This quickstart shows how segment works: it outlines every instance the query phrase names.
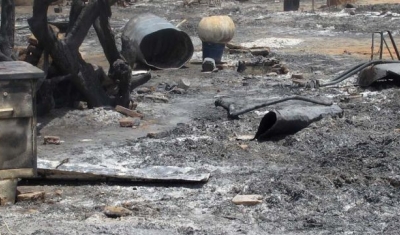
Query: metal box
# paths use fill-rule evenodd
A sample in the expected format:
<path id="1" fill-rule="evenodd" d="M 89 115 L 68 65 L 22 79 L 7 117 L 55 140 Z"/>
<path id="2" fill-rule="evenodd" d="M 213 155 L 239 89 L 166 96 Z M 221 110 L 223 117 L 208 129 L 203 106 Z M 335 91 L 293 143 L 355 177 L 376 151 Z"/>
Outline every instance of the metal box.
<path id="1" fill-rule="evenodd" d="M 35 102 L 36 86 L 38 79 L 44 77 L 44 72 L 28 63 L 20 61 L 12 61 L 10 62 L 0 62 L 0 179 L 8 179 L 28 176 L 32 176 L 36 174 L 37 159 L 36 132 L 36 106 Z"/>

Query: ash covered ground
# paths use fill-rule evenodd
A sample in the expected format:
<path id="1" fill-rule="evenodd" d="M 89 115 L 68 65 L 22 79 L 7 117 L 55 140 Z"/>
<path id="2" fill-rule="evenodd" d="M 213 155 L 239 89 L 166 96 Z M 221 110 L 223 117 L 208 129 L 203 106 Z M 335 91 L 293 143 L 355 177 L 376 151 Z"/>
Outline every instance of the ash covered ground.
<path id="1" fill-rule="evenodd" d="M 290 75 L 268 76 L 264 73 L 242 75 L 233 69 L 225 69 L 215 73 L 201 73 L 201 66 L 189 63 L 186 68 L 170 71 L 152 71 L 153 79 L 143 87 L 161 88 L 166 84 L 173 84 L 184 78 L 190 79 L 191 85 L 185 94 L 163 93 L 169 98 L 169 103 L 139 102 L 138 110 L 146 115 L 138 129 L 120 128 L 117 120 L 122 116 L 114 111 L 99 109 L 82 111 L 60 109 L 39 120 L 40 134 L 38 142 L 38 158 L 61 161 L 69 157 L 71 163 L 83 162 L 98 165 L 114 164 L 133 169 L 151 166 L 172 166 L 193 167 L 198 172 L 212 174 L 208 183 L 198 185 L 126 184 L 81 184 L 54 182 L 37 184 L 24 181 L 21 185 L 34 191 L 45 190 L 46 194 L 45 202 L 19 202 L 15 205 L 0 208 L 0 233 L 31 234 L 377 234 L 400 234 L 398 226 L 400 210 L 399 139 L 400 90 L 398 86 L 383 84 L 366 89 L 353 86 L 355 77 L 333 88 L 305 89 L 290 85 Z M 304 77 L 328 80 L 355 65 L 369 59 L 371 32 L 378 30 L 391 30 L 398 42 L 400 30 L 400 4 L 392 4 L 360 5 L 354 15 L 341 13 L 341 9 L 319 10 L 315 13 L 309 13 L 311 1 L 302 2 L 303 12 L 278 12 L 283 4 L 272 1 L 224 2 L 221 8 L 209 7 L 205 4 L 183 7 L 181 2 L 157 1 L 140 2 L 128 8 L 113 8 L 112 22 L 117 38 L 121 35 L 123 25 L 132 15 L 144 12 L 151 12 L 176 23 L 189 19 L 181 28 L 193 37 L 197 55 L 201 47 L 196 35 L 196 28 L 201 17 L 216 14 L 229 14 L 237 26 L 234 43 L 253 42 L 262 39 L 275 42 L 271 55 L 285 64 L 291 73 L 302 73 Z M 345 112 L 339 117 L 326 117 L 295 134 L 276 140 L 263 142 L 235 140 L 237 135 L 255 134 L 262 116 L 255 112 L 242 115 L 239 120 L 229 120 L 225 109 L 213 107 L 216 97 L 226 97 L 243 106 L 269 99 L 291 95 L 332 98 Z M 86 41 L 88 59 L 100 64 L 105 63 L 95 33 L 91 30 Z M 254 206 L 234 205 L 231 200 L 238 194 L 259 194 L 263 196 L 263 202 Z M 131 215 L 115 219 L 106 217 L 103 212 L 104 206 L 123 206 L 132 211 Z M 43 135 L 58 135 L 64 142 L 59 146 L 41 144 Z M 224 61 L 236 61 L 251 55 L 225 55 Z M 27 32 L 21 30 L 17 37 L 22 47 Z M 160 138 L 146 138 L 148 132 L 161 132 Z M 24 13 L 16 20 L 22 25 L 30 13 Z M 298 40 L 298 44 L 288 45 L 289 40 Z M 261 111 L 288 105 L 284 103 Z M 356 99 L 347 99 L 352 95 L 361 95 Z M 63 12 L 67 18 L 68 8 Z"/>

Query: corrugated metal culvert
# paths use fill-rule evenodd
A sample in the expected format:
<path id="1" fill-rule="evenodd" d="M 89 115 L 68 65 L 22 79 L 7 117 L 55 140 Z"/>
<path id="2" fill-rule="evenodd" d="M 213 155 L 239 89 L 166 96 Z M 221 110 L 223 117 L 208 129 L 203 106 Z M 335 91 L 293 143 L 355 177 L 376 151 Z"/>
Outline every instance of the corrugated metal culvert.
<path id="1" fill-rule="evenodd" d="M 129 63 L 132 64 L 137 60 L 142 62 L 152 67 L 160 69 L 176 69 L 181 67 L 192 57 L 194 50 L 192 42 L 189 36 L 164 19 L 152 14 L 146 13 L 134 17 L 126 24 L 121 38 L 122 42 L 122 54 Z"/>

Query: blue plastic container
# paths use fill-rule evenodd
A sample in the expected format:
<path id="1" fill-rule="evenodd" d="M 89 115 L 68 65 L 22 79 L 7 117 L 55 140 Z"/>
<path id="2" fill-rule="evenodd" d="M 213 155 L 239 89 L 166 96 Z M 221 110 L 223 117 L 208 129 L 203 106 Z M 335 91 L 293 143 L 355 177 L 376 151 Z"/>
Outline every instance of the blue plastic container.
<path id="1" fill-rule="evenodd" d="M 221 63 L 221 59 L 224 51 L 225 45 L 224 43 L 216 43 L 202 42 L 202 55 L 203 60 L 206 58 L 210 58 L 214 59 L 216 63 Z"/>

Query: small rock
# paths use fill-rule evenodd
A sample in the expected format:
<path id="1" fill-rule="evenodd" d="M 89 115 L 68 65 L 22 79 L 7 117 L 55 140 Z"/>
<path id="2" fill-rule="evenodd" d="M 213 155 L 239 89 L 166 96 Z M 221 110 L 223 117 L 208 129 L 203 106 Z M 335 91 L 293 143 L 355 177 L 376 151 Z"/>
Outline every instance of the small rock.
<path id="1" fill-rule="evenodd" d="M 253 135 L 240 135 L 236 137 L 236 140 L 254 140 L 255 136 Z"/>
<path id="2" fill-rule="evenodd" d="M 162 92 L 165 90 L 166 91 L 170 91 L 176 88 L 177 88 L 178 84 L 174 82 L 170 83 L 171 84 L 167 83 L 166 82 L 164 89 L 164 90 L 159 90 Z"/>
<path id="3" fill-rule="evenodd" d="M 186 90 L 190 87 L 191 84 L 189 80 L 185 78 L 183 78 L 179 80 L 178 85 L 177 87 L 181 89 Z"/>
<path id="4" fill-rule="evenodd" d="M 270 49 L 268 48 L 259 48 L 255 49 L 250 49 L 250 53 L 255 56 L 261 56 L 265 57 L 269 55 L 270 53 Z"/>
<path id="5" fill-rule="evenodd" d="M 141 88 L 136 89 L 136 92 L 139 94 L 147 94 L 152 93 L 152 90 L 149 88 L 145 87 L 141 87 Z"/>
<path id="6" fill-rule="evenodd" d="M 133 213 L 129 210 L 123 207 L 108 206 L 104 208 L 104 211 L 103 211 L 106 216 L 112 218 L 117 218 L 127 216 L 132 214 Z"/>
<path id="7" fill-rule="evenodd" d="M 76 109 L 83 110 L 88 109 L 88 105 L 87 102 L 81 101 L 77 101 L 75 102 L 74 103 L 74 108 Z"/>
<path id="8" fill-rule="evenodd" d="M 275 76 L 279 75 L 275 72 L 271 72 L 266 75 L 268 76 L 272 76 L 270 77 Z"/>
<path id="9" fill-rule="evenodd" d="M 40 191 L 38 192 L 34 192 L 22 193 L 17 195 L 17 201 L 44 201 L 45 197 L 45 193 L 44 191 Z"/>
<path id="10" fill-rule="evenodd" d="M 61 143 L 60 138 L 61 137 L 55 136 L 44 136 L 44 142 L 45 146 L 47 144 L 52 144 L 59 145 Z"/>
<path id="11" fill-rule="evenodd" d="M 240 144 L 239 147 L 244 150 L 248 149 L 248 145 L 242 144 Z"/>
<path id="12" fill-rule="evenodd" d="M 121 127 L 130 127 L 139 126 L 140 124 L 140 119 L 138 118 L 123 118 L 119 120 L 119 123 Z"/>
<path id="13" fill-rule="evenodd" d="M 233 203 L 237 205 L 254 205 L 258 204 L 262 202 L 262 195 L 236 195 L 232 200 Z"/>
<path id="14" fill-rule="evenodd" d="M 63 192 L 63 190 L 59 189 L 57 191 L 56 189 L 54 193 L 56 194 L 54 195 L 61 196 L 62 196 Z"/>
<path id="15" fill-rule="evenodd" d="M 302 74 L 292 74 L 291 79 L 298 79 L 303 80 L 304 78 Z"/>
<path id="16" fill-rule="evenodd" d="M 215 70 L 216 68 L 215 60 L 211 58 L 205 58 L 202 64 L 202 72 L 211 72 Z"/>
<path id="17" fill-rule="evenodd" d="M 321 71 L 319 70 L 318 71 L 314 71 L 312 72 L 316 75 L 321 75 L 325 74 Z"/>
<path id="18" fill-rule="evenodd" d="M 282 64 L 280 73 L 283 74 L 287 74 L 289 72 L 289 68 L 288 70 L 287 66 L 283 65 Z"/>
<path id="19" fill-rule="evenodd" d="M 185 94 L 186 92 L 184 89 L 180 88 L 175 87 L 177 88 L 175 88 L 169 92 L 176 94 Z"/>
<path id="20" fill-rule="evenodd" d="M 160 132 L 149 132 L 147 135 L 148 138 L 158 139 L 166 137 L 170 134 L 169 133 L 168 131 L 162 131 Z"/>

